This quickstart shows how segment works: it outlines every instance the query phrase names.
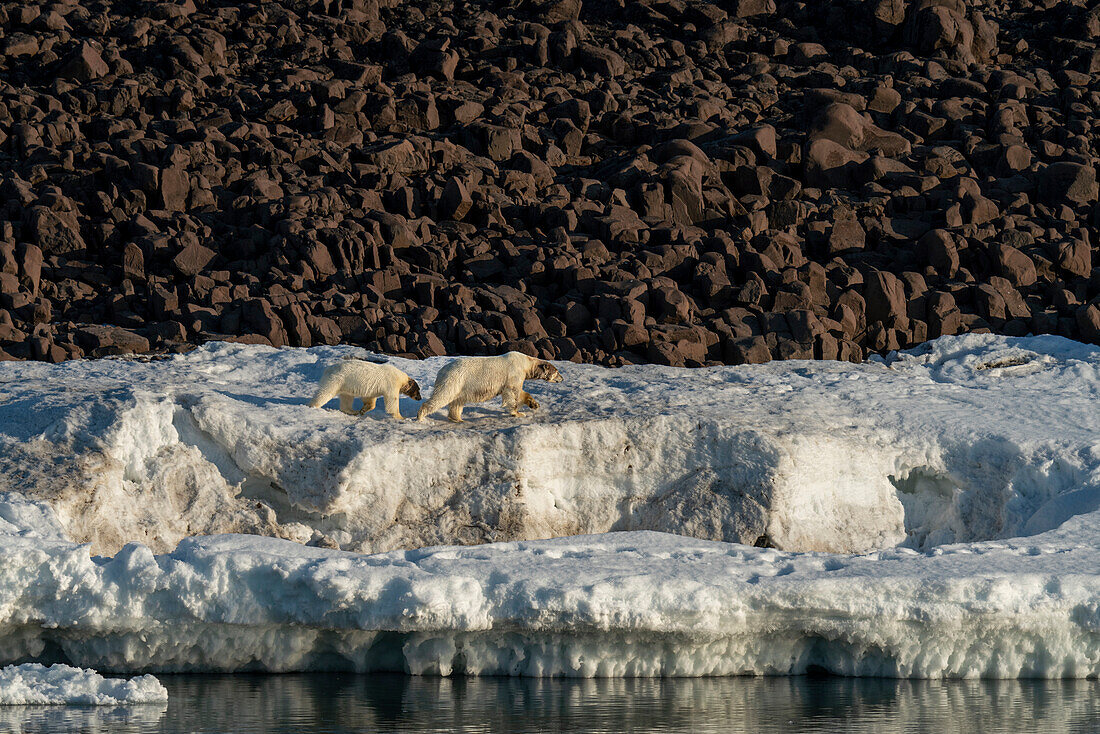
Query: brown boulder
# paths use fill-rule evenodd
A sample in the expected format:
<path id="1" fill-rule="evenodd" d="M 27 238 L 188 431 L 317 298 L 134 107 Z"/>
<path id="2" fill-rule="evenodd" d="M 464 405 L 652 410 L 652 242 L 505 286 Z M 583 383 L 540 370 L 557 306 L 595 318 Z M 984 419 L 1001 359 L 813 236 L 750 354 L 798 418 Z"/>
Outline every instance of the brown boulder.
<path id="1" fill-rule="evenodd" d="M 21 284 L 30 294 L 33 299 L 38 296 L 44 257 L 42 250 L 34 245 L 28 244 L 22 246 L 19 256 L 19 271 Z"/>
<path id="2" fill-rule="evenodd" d="M 1098 187 L 1095 168 L 1078 163 L 1068 162 L 1057 162 L 1049 165 L 1039 173 L 1039 195 L 1042 200 L 1053 205 L 1067 203 L 1071 205 L 1085 204 L 1098 200 Z"/>
<path id="3" fill-rule="evenodd" d="M 867 160 L 869 156 L 864 152 L 852 150 L 830 139 L 818 138 L 809 143 L 804 160 L 804 173 L 807 184 L 821 188 L 840 187 L 847 187 L 851 185 L 858 165 Z"/>
<path id="4" fill-rule="evenodd" d="M 1076 321 L 1082 337 L 1094 342 L 1100 342 L 1100 305 L 1094 303 L 1079 308 L 1076 312 Z"/>
<path id="5" fill-rule="evenodd" d="M 589 43 L 582 43 L 577 47 L 575 54 L 578 65 L 587 71 L 609 78 L 617 77 L 625 73 L 627 68 L 626 63 L 620 55 L 612 50 Z"/>
<path id="6" fill-rule="evenodd" d="M 200 244 L 192 242 L 182 249 L 172 260 L 172 265 L 177 272 L 186 277 L 191 277 L 203 271 L 216 254 L 213 250 Z"/>
<path id="7" fill-rule="evenodd" d="M 182 166 L 174 166 L 160 171 L 159 178 L 159 189 L 164 207 L 168 211 L 186 211 L 188 196 L 190 192 L 190 178 Z"/>
<path id="8" fill-rule="evenodd" d="M 42 206 L 32 207 L 29 216 L 30 230 L 36 242 L 45 255 L 67 255 L 84 251 L 86 246 L 81 234 L 77 215 L 72 212 L 57 212 Z"/>
<path id="9" fill-rule="evenodd" d="M 548 0 L 539 4 L 537 9 L 540 16 L 540 22 L 547 24 L 553 24 L 565 21 L 575 20 L 579 18 L 583 0 Z"/>
<path id="10" fill-rule="evenodd" d="M 809 136 L 810 141 L 823 139 L 830 140 L 848 149 L 866 152 L 877 150 L 882 156 L 890 157 L 909 154 L 911 147 L 909 141 L 899 134 L 883 130 L 874 125 L 861 114 L 848 104 L 838 102 L 830 104 L 820 112 Z"/>
<path id="11" fill-rule="evenodd" d="M 85 41 L 74 52 L 63 65 L 61 73 L 64 77 L 83 82 L 94 80 L 108 74 L 110 70 L 96 49 Z"/>
<path id="12" fill-rule="evenodd" d="M 960 263 L 959 255 L 954 239 L 950 233 L 942 229 L 934 229 L 925 234 L 918 242 L 918 246 L 923 252 L 924 256 L 927 261 L 939 275 L 946 277 L 953 277 L 958 270 Z"/>
<path id="13" fill-rule="evenodd" d="M 306 259 L 311 268 L 318 277 L 322 278 L 334 275 L 338 270 L 332 260 L 331 254 L 327 246 L 319 242 L 312 242 L 308 248 L 306 254 Z"/>
<path id="14" fill-rule="evenodd" d="M 74 333 L 74 337 L 79 345 L 87 351 L 94 351 L 99 354 L 114 354 L 143 353 L 148 352 L 150 345 L 148 339 L 127 329 L 110 325 L 89 325 L 78 328 Z"/>
<path id="15" fill-rule="evenodd" d="M 123 277 L 132 280 L 144 280 L 145 274 L 144 254 L 140 246 L 133 242 L 128 242 L 124 248 L 122 261 Z"/>
<path id="16" fill-rule="evenodd" d="M 881 322 L 887 327 L 903 329 L 908 326 L 906 299 L 902 282 L 891 273 L 883 271 L 874 271 L 864 282 L 864 296 L 866 303 L 867 323 Z"/>
<path id="17" fill-rule="evenodd" d="M 1037 279 L 1035 264 L 1026 254 L 1011 246 L 1002 244 L 993 246 L 991 251 L 997 272 L 1016 286 L 1029 286 L 1035 283 Z"/>
<path id="18" fill-rule="evenodd" d="M 732 0 L 729 6 L 729 10 L 731 15 L 736 18 L 742 18 L 760 15 L 769 15 L 775 13 L 777 8 L 775 0 Z"/>
<path id="19" fill-rule="evenodd" d="M 459 221 L 463 219 L 472 207 L 473 203 L 469 192 L 464 182 L 456 177 L 450 177 L 443 189 L 439 204 L 439 216 L 443 219 L 448 219 Z"/>
<path id="20" fill-rule="evenodd" d="M 1057 265 L 1071 275 L 1086 278 L 1092 273 L 1092 264 L 1091 249 L 1088 242 L 1083 239 L 1075 239 L 1061 243 L 1058 247 L 1058 252 L 1056 260 Z"/>

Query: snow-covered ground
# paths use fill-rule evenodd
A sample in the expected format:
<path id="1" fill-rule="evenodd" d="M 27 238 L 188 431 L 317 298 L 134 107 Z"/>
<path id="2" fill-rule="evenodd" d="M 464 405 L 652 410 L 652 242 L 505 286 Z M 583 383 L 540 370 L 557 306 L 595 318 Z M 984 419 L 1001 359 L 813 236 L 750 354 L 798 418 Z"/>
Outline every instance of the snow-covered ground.
<path id="1" fill-rule="evenodd" d="M 0 364 L 0 488 L 51 504 L 68 536 L 107 554 L 134 540 L 163 553 L 191 534 L 250 532 L 362 552 L 645 529 L 794 550 L 859 551 L 902 545 L 922 549 L 939 544 L 1020 536 L 1054 528 L 1071 515 L 1100 507 L 1100 349 L 1053 337 L 1019 339 L 974 335 L 942 339 L 889 365 L 789 361 L 753 367 L 688 370 L 651 366 L 616 369 L 561 363 L 564 383 L 528 382 L 542 409 L 522 420 L 508 417 L 496 402 L 467 409 L 467 423 L 391 421 L 380 408 L 361 418 L 306 406 L 324 366 L 354 348 L 283 349 L 218 343 L 163 362 L 111 360 Z M 394 361 L 428 389 L 445 357 L 420 362 Z M 403 397 L 402 412 L 415 415 L 417 403 Z"/>
<path id="2" fill-rule="evenodd" d="M 973 336 L 944 338 L 886 364 L 785 362 L 753 367 L 688 370 L 646 366 L 613 370 L 562 363 L 563 384 L 527 383 L 544 408 L 531 417 L 511 419 L 495 404 L 471 407 L 465 424 L 393 422 L 380 410 L 359 419 L 305 406 L 324 365 L 353 348 L 281 349 L 219 344 L 170 360 L 0 364 L 0 586 L 0 658 L 5 662 L 53 656 L 103 670 L 295 670 L 327 668 L 546 675 L 688 675 L 801 672 L 817 668 L 848 674 L 912 676 L 1100 676 L 1100 349 L 1052 337 Z M 398 363 L 427 390 L 442 359 Z M 419 545 L 512 541 L 464 548 Z M 237 535 L 189 536 L 241 531 L 296 540 Z"/>
<path id="3" fill-rule="evenodd" d="M 105 678 L 92 670 L 76 668 L 62 664 L 46 666 L 34 663 L 26 663 L 21 665 L 10 665 L 0 670 L 0 706 L 19 705 L 110 705 L 164 703 L 168 697 L 166 689 L 150 674 L 129 679 Z"/>

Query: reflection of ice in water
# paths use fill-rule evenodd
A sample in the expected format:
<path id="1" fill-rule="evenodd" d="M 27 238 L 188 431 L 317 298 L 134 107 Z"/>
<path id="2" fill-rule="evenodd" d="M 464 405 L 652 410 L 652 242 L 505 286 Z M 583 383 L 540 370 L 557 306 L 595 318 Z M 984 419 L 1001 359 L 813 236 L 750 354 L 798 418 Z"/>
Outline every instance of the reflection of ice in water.
<path id="1" fill-rule="evenodd" d="M 1090 723 L 1100 719 L 1100 702 L 1095 681 L 937 681 L 825 678 L 598 679 L 432 678 L 383 675 L 316 674 L 260 676 L 162 676 L 170 695 L 169 713 L 159 720 L 119 719 L 88 726 L 81 720 L 58 720 L 57 730 L 129 732 L 231 732 L 257 734 L 273 731 L 410 732 L 667 732 L 726 733 L 911 731 L 950 734 L 979 734 L 1026 729 L 1051 734 L 1088 731 Z M 48 731 L 34 723 L 22 732 Z"/>
<path id="2" fill-rule="evenodd" d="M 19 732 L 23 734 L 34 734 L 40 732 L 80 732 L 84 734 L 123 734 L 127 732 L 143 732 L 154 731 L 163 718 L 168 707 L 167 703 L 112 707 L 100 706 L 10 706 L 0 707 L 0 732 Z"/>

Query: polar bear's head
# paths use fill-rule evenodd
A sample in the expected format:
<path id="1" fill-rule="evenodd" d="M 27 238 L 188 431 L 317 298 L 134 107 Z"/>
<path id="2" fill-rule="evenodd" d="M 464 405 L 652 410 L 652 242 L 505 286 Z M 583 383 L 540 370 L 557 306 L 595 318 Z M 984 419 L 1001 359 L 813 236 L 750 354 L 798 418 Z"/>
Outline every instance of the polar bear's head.
<path id="1" fill-rule="evenodd" d="M 406 395 L 415 400 L 422 400 L 420 389 L 418 384 L 414 379 L 409 378 L 401 390 L 401 393 Z"/>
<path id="2" fill-rule="evenodd" d="M 563 378 L 557 369 L 551 363 L 544 361 L 537 361 L 532 367 L 528 375 L 529 379 L 541 379 L 553 383 L 563 382 Z"/>

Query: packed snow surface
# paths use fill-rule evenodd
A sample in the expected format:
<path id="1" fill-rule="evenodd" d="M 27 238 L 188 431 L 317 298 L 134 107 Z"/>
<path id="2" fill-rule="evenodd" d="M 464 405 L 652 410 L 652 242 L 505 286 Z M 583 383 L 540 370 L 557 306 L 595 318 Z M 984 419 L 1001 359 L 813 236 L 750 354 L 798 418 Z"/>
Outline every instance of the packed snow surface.
<path id="1" fill-rule="evenodd" d="M 167 691 L 154 676 L 148 674 L 130 679 L 105 678 L 93 670 L 76 668 L 62 664 L 48 666 L 32 663 L 10 665 L 0 670 L 0 705 L 33 705 L 56 704 L 79 705 L 108 705 L 162 703 L 168 699 Z"/>
<path id="2" fill-rule="evenodd" d="M 972 336 L 946 338 L 878 364 L 796 363 L 695 370 L 643 367 L 614 370 L 560 363 L 563 384 L 527 383 L 543 410 L 516 420 L 492 403 L 467 409 L 468 424 L 394 422 L 379 410 L 359 418 L 306 406 L 323 367 L 351 349 L 286 350 L 219 344 L 170 360 L 0 365 L 0 655 L 0 662 L 57 661 L 109 671 L 349 669 L 439 673 L 605 676 L 784 674 L 820 669 L 844 674 L 926 677 L 1100 677 L 1100 349 L 1053 337 Z M 428 391 L 441 359 L 399 365 Z M 188 537 L 234 530 L 274 536 L 230 534 Z"/>

